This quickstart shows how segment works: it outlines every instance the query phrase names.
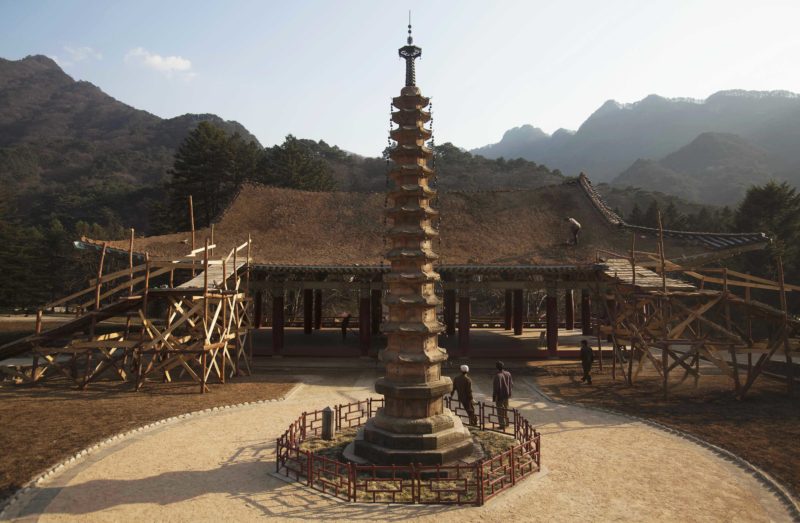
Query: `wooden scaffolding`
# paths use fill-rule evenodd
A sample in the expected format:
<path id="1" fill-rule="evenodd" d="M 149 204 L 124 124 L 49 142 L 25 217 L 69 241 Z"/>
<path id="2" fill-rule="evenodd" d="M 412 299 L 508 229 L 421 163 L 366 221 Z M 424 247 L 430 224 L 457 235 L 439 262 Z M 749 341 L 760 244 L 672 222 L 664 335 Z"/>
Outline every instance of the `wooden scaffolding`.
<path id="1" fill-rule="evenodd" d="M 0 360 L 30 356 L 31 365 L 3 366 L 7 376 L 21 383 L 38 383 L 48 379 L 66 378 L 82 388 L 103 377 L 132 382 L 138 391 L 147 381 L 169 382 L 187 377 L 198 384 L 200 392 L 207 392 L 209 379 L 224 383 L 227 379 L 251 372 L 252 348 L 250 333 L 252 322 L 252 300 L 247 295 L 250 270 L 250 240 L 233 249 L 223 258 L 213 258 L 213 246 L 207 239 L 204 246 L 179 259 L 153 258 L 146 253 L 144 263 L 134 266 L 133 235 L 132 231 L 127 268 L 103 275 L 108 247 L 103 246 L 97 275 L 85 289 L 46 305 L 37 311 L 35 334 L 0 347 Z M 74 311 L 74 318 L 51 329 L 44 329 L 43 315 L 57 310 Z"/>
<path id="2" fill-rule="evenodd" d="M 665 398 L 671 388 L 692 378 L 696 386 L 702 374 L 721 373 L 729 377 L 736 397 L 743 398 L 756 380 L 766 374 L 785 379 L 790 395 L 795 387 L 794 364 L 800 357 L 800 320 L 787 311 L 787 293 L 800 291 L 800 287 L 784 283 L 782 263 L 778 259 L 779 279 L 774 281 L 723 268 L 705 268 L 694 266 L 688 259 L 680 263 L 666 259 L 662 240 L 658 253 L 635 252 L 635 237 L 628 256 L 605 252 L 604 292 L 598 284 L 601 313 L 607 321 L 599 327 L 599 334 L 610 338 L 613 343 L 612 377 L 619 372 L 627 384 L 633 385 L 644 365 L 650 363 L 661 378 Z M 780 309 L 751 298 L 751 293 L 756 290 L 779 294 Z"/>

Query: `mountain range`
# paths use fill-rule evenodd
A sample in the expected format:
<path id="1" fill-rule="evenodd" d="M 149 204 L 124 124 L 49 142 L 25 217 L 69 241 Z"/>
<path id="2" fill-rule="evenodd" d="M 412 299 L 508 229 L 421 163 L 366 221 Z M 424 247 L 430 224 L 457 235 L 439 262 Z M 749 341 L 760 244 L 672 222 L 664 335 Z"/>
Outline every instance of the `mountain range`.
<path id="1" fill-rule="evenodd" d="M 734 203 L 740 199 L 746 186 L 772 178 L 800 184 L 800 95 L 784 91 L 765 92 L 733 90 L 718 92 L 704 100 L 672 99 L 651 95 L 636 103 L 622 104 L 612 100 L 605 103 L 575 131 L 561 129 L 550 135 L 529 124 L 506 131 L 500 142 L 470 151 L 488 158 L 523 158 L 548 165 L 570 175 L 583 171 L 593 180 L 668 192 L 706 203 Z M 709 196 L 708 189 L 718 193 Z"/>
<path id="2" fill-rule="evenodd" d="M 202 121 L 210 121 L 231 133 L 239 132 L 246 140 L 258 141 L 241 124 L 209 114 L 187 114 L 169 119 L 164 119 L 116 100 L 91 83 L 72 79 L 51 58 L 37 55 L 14 61 L 0 58 L 0 183 L 17 208 L 17 213 L 24 222 L 35 222 L 40 216 L 51 216 L 73 220 L 98 221 L 100 213 L 122 215 L 127 222 L 140 228 L 148 227 L 147 195 L 134 192 L 154 193 L 158 185 L 167 179 L 175 150 L 188 133 Z"/>
<path id="3" fill-rule="evenodd" d="M 165 205 L 164 184 L 168 180 L 176 149 L 199 122 L 208 121 L 230 134 L 239 133 L 246 141 L 259 142 L 241 124 L 210 114 L 187 114 L 166 120 L 120 102 L 89 82 L 73 80 L 52 59 L 42 56 L 30 56 L 16 61 L 0 59 L 0 206 L 10 198 L 22 223 L 46 225 L 54 218 L 70 225 L 78 221 L 133 226 L 140 231 L 152 230 L 159 206 Z M 474 190 L 490 188 L 529 188 L 559 182 L 564 177 L 543 166 L 526 160 L 506 161 L 476 157 L 450 144 L 437 146 L 438 187 L 447 190 Z M 367 158 L 349 153 L 322 141 L 300 140 L 308 152 L 326 162 L 339 190 L 385 192 L 387 180 L 387 166 L 384 158 Z"/>
<path id="4" fill-rule="evenodd" d="M 612 182 L 621 209 L 631 205 L 619 199 L 620 190 L 629 186 L 675 195 L 691 202 L 722 205 L 736 203 L 749 185 L 776 178 L 799 183 L 800 176 L 800 96 L 785 92 L 723 91 L 701 101 L 650 96 L 634 104 L 605 103 L 576 131 L 559 130 L 549 135 L 529 124 L 507 131 L 500 142 L 468 152 L 448 143 L 437 147 L 436 166 L 441 190 L 468 190 L 530 188 L 561 181 L 563 176 L 585 171 L 595 183 Z M 145 231 L 150 229 L 153 208 L 163 203 L 163 189 L 178 146 L 200 121 L 208 121 L 249 141 L 259 142 L 243 125 L 212 114 L 187 114 L 166 120 L 116 100 L 91 83 L 72 79 L 52 60 L 43 56 L 30 56 L 20 60 L 0 60 L 0 206 L 10 203 L 23 223 L 42 224 L 53 218 L 72 223 L 79 221 L 105 223 L 113 221 Z M 340 190 L 383 191 L 387 183 L 385 161 L 381 158 L 363 158 L 324 143 L 303 140 L 309 150 L 327 163 Z"/>

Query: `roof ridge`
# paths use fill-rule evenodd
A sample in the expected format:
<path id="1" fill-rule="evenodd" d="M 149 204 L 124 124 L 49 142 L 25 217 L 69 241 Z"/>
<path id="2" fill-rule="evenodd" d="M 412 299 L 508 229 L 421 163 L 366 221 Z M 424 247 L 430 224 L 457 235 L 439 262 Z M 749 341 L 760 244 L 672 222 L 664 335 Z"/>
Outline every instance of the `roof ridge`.
<path id="1" fill-rule="evenodd" d="M 628 224 L 615 212 L 611 210 L 589 180 L 585 173 L 581 172 L 578 177 L 578 185 L 582 188 L 593 205 L 609 224 L 619 226 L 627 226 Z"/>
<path id="2" fill-rule="evenodd" d="M 629 229 L 657 233 L 660 229 L 645 226 L 630 224 L 610 209 L 585 174 L 581 172 L 578 178 L 579 185 L 584 189 L 591 201 L 601 214 L 610 224 L 620 226 Z M 718 232 L 665 229 L 662 231 L 670 236 L 677 235 L 711 237 L 744 238 L 749 238 L 758 237 L 768 241 L 766 234 L 762 232 Z"/>

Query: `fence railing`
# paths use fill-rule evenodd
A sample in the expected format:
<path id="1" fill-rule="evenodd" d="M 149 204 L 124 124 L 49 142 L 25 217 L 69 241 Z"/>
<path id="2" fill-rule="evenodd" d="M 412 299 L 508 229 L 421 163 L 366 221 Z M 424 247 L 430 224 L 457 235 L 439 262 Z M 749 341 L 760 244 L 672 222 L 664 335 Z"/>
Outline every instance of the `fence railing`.
<path id="1" fill-rule="evenodd" d="M 480 505 L 540 469 L 540 433 L 515 409 L 501 409 L 493 404 L 477 403 L 476 415 L 479 429 L 513 436 L 517 442 L 511 448 L 499 454 L 466 464 L 428 466 L 419 464 L 401 465 L 359 465 L 334 459 L 301 449 L 302 443 L 309 437 L 322 435 L 322 410 L 304 413 L 277 439 L 276 460 L 276 471 L 313 489 L 347 501 L 361 502 L 434 504 L 465 504 Z M 375 415 L 384 402 L 382 398 L 370 399 L 333 407 L 336 430 L 360 427 Z M 469 422 L 468 413 L 456 402 L 445 396 L 445 405 L 461 418 L 465 424 Z"/>

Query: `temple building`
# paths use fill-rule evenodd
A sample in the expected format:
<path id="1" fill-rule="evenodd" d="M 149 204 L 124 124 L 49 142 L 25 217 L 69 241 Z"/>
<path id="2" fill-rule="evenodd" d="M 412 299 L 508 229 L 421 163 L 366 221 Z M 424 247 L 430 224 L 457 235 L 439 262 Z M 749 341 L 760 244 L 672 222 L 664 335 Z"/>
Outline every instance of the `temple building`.
<path id="1" fill-rule="evenodd" d="M 442 278 L 435 288 L 444 303 L 436 308 L 458 349 L 457 356 L 471 356 L 471 331 L 477 327 L 470 314 L 476 296 L 487 290 L 501 291 L 507 299 L 504 314 L 495 321 L 519 333 L 538 320 L 524 318 L 523 295 L 538 291 L 546 293 L 546 349 L 526 351 L 525 358 L 566 355 L 558 349 L 558 327 L 586 326 L 586 334 L 591 334 L 587 320 L 592 313 L 591 299 L 599 285 L 614 278 L 614 272 L 606 262 L 616 253 L 627 254 L 634 234 L 637 250 L 657 252 L 658 230 L 626 224 L 605 205 L 585 175 L 565 183 L 531 190 L 438 193 L 437 208 L 441 218 L 435 245 L 438 256 L 432 265 Z M 271 329 L 271 342 L 255 346 L 255 354 L 316 354 L 320 352 L 293 352 L 283 344 L 285 294 L 290 291 L 300 294 L 304 304 L 302 326 L 307 333 L 323 327 L 321 300 L 330 291 L 350 291 L 359 295 L 358 327 L 361 350 L 367 355 L 383 320 L 381 311 L 390 267 L 384 248 L 384 194 L 329 192 L 308 192 L 264 186 L 245 186 L 215 225 L 214 242 L 223 253 L 253 236 L 251 292 L 255 299 L 257 325 Z M 699 265 L 767 246 L 768 240 L 763 234 L 728 234 L 664 230 L 664 244 L 670 257 Z M 134 248 L 138 256 L 181 257 L 187 250 L 188 232 L 136 239 Z M 564 218 L 568 214 L 583 224 L 579 246 L 567 245 L 569 230 Z M 127 258 L 128 241 L 109 241 L 109 250 Z M 335 356 L 345 348 L 335 343 L 326 352 Z M 196 231 L 198 239 L 211 236 L 209 228 Z M 98 248 L 103 242 L 84 238 L 84 244 Z M 557 296 L 562 306 L 556 309 Z"/>
<path id="2" fill-rule="evenodd" d="M 732 234 L 660 230 L 631 225 L 610 210 L 584 174 L 560 184 L 534 189 L 436 193 L 428 183 L 434 174 L 429 165 L 433 152 L 425 143 L 430 139 L 428 101 L 415 85 L 413 62 L 419 49 L 410 43 L 399 51 L 406 60 L 406 86 L 395 100 L 391 177 L 396 185 L 388 194 L 339 192 L 309 192 L 265 186 L 244 186 L 212 228 L 193 232 L 199 239 L 212 237 L 218 251 L 226 252 L 252 237 L 250 292 L 254 299 L 255 324 L 265 333 L 255 347 L 255 355 L 354 355 L 349 347 L 333 343 L 323 349 L 294 350 L 285 343 L 287 292 L 303 302 L 300 329 L 308 336 L 325 326 L 322 304 L 325 293 L 348 292 L 358 294 L 358 353 L 367 355 L 385 347 L 387 355 L 401 356 L 411 338 L 418 352 L 428 359 L 415 370 L 429 377 L 438 372 L 437 339 L 441 323 L 451 357 L 491 356 L 535 358 L 570 356 L 575 352 L 559 350 L 559 329 L 579 329 L 583 335 L 594 335 L 593 318 L 602 320 L 604 284 L 633 276 L 628 266 L 619 262 L 635 249 L 639 252 L 658 253 L 662 233 L 664 253 L 684 266 L 699 266 L 751 250 L 764 248 L 770 240 L 762 233 Z M 496 327 L 511 336 L 521 336 L 525 329 L 541 327 L 543 335 L 523 350 L 505 351 L 476 344 L 471 333 L 475 328 Z M 135 239 L 134 256 L 179 257 L 186 254 L 190 232 Z M 495 318 L 474 318 L 471 314 L 477 298 L 500 294 L 504 312 Z M 539 317 L 529 317 L 531 295 L 544 296 L 544 323 L 539 326 Z M 636 261 L 641 286 L 653 274 L 654 258 Z M 108 252 L 129 256 L 129 241 L 108 241 Z M 572 244 L 568 217 L 582 224 L 579 244 Z M 437 410 L 441 397 L 427 400 L 420 408 Z M 96 248 L 104 242 L 83 238 L 81 245 Z"/>

